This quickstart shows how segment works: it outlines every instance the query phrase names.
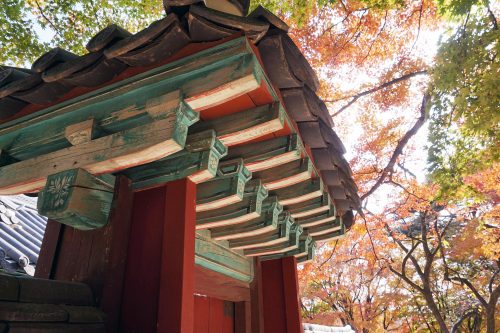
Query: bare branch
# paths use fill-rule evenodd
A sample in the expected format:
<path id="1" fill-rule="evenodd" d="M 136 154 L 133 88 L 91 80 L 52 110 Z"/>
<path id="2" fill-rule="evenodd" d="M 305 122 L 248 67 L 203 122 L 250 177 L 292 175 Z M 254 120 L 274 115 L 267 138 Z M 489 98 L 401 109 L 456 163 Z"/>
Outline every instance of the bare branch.
<path id="1" fill-rule="evenodd" d="M 362 201 L 375 192 L 383 183 L 389 174 L 393 172 L 394 165 L 396 164 L 398 158 L 403 152 L 403 150 L 411 138 L 418 132 L 425 122 L 426 118 L 426 107 L 429 96 L 429 93 L 426 93 L 423 98 L 420 109 L 420 115 L 419 117 L 413 126 L 403 137 L 398 143 L 389 162 L 376 182 L 369 191 L 362 195 L 360 199 Z"/>
<path id="2" fill-rule="evenodd" d="M 332 117 L 336 117 L 346 109 L 356 102 L 359 98 L 376 92 L 393 85 L 419 75 L 424 75 L 428 74 L 427 70 L 418 71 L 406 74 L 402 76 L 386 82 L 378 86 L 361 92 L 355 95 L 351 96 L 351 100 L 347 104 L 342 107 L 336 112 L 332 114 Z M 339 100 L 327 100 L 324 102 L 331 103 Z"/>

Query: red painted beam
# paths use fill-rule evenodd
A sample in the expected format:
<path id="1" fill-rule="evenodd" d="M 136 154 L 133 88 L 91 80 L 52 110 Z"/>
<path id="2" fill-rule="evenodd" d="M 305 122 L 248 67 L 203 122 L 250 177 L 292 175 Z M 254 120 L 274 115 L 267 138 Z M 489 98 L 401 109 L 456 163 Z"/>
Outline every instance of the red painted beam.
<path id="1" fill-rule="evenodd" d="M 303 333 L 302 329 L 299 298 L 298 291 L 298 283 L 295 257 L 288 257 L 279 259 L 261 262 L 262 272 L 262 293 L 263 301 L 264 333 L 270 333 L 276 332 L 285 333 Z"/>

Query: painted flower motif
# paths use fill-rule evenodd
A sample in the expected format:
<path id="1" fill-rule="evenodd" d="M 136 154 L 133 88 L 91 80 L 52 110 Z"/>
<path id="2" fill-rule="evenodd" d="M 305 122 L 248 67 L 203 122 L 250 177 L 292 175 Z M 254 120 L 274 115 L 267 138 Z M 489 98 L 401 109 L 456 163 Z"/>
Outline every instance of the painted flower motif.
<path id="1" fill-rule="evenodd" d="M 53 195 L 53 205 L 55 209 L 64 204 L 65 200 L 69 193 L 69 188 L 72 181 L 73 176 L 69 176 L 65 175 L 65 176 L 56 178 L 50 181 L 48 188 L 48 192 Z"/>

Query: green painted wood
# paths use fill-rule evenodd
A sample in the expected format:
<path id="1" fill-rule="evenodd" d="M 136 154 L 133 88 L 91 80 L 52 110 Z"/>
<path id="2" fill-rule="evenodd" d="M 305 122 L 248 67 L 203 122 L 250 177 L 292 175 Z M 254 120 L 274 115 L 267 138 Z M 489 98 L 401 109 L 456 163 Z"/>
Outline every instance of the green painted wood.
<path id="1" fill-rule="evenodd" d="M 250 282 L 253 278 L 253 267 L 252 260 L 239 253 L 231 250 L 225 246 L 197 232 L 195 240 L 195 263 L 198 265 L 225 275 L 245 282 Z"/>
<path id="2" fill-rule="evenodd" d="M 171 181 L 188 177 L 198 178 L 210 178 L 215 177 L 220 159 L 227 154 L 227 149 L 216 137 L 214 131 L 208 131 L 195 135 L 191 135 L 187 137 L 185 148 L 182 151 L 157 161 L 129 169 L 121 172 L 132 180 L 132 189 L 143 189 L 153 187 Z"/>
<path id="3" fill-rule="evenodd" d="M 288 242 L 290 235 L 291 229 L 294 222 L 289 213 L 288 212 L 284 212 L 279 215 L 279 220 L 277 229 L 260 235 L 241 238 L 239 239 L 229 240 L 229 247 L 238 250 L 243 250 L 255 248 L 260 248 L 268 246 L 273 246 Z"/>
<path id="4" fill-rule="evenodd" d="M 199 184 L 197 188 L 197 210 L 202 211 L 215 209 L 242 200 L 245 192 L 245 187 L 247 183 L 251 178 L 251 173 L 244 165 L 243 160 L 242 159 L 220 162 L 216 174 L 216 178 L 203 183 Z"/>
<path id="5" fill-rule="evenodd" d="M 304 228 L 305 232 L 310 235 L 314 238 L 325 234 L 328 234 L 335 231 L 342 230 L 342 224 L 343 226 L 342 220 L 339 216 L 336 220 L 320 225 L 312 227 Z"/>
<path id="6" fill-rule="evenodd" d="M 288 252 L 297 250 L 299 248 L 300 242 L 307 238 L 303 234 L 303 230 L 300 226 L 296 224 L 292 224 L 287 242 L 281 244 L 248 249 L 244 250 L 244 254 L 248 256 L 264 256 L 261 258 L 274 259 L 279 258 L 284 256 L 283 254 Z"/>
<path id="7" fill-rule="evenodd" d="M 180 89 L 186 98 L 202 94 L 208 90 L 217 88 L 240 77 L 252 76 L 258 81 L 262 75 L 262 70 L 251 49 L 244 39 L 239 39 L 183 59 L 172 64 L 160 67 L 57 105 L 34 113 L 0 126 L 0 149 L 5 149 L 14 157 L 22 160 L 70 146 L 64 136 L 64 129 L 68 126 L 93 118 L 99 131 L 96 131 L 97 137 L 146 123 L 150 120 L 148 116 L 149 109 L 154 108 L 156 100 L 169 93 Z"/>
<path id="8" fill-rule="evenodd" d="M 330 211 L 334 208 L 332 208 L 332 202 L 328 194 L 324 192 L 323 196 L 309 200 L 296 204 L 285 207 L 291 213 L 292 217 L 297 218 L 302 218 L 312 216 L 318 213 L 325 211 Z"/>
<path id="9" fill-rule="evenodd" d="M 341 229 L 319 236 L 314 237 L 314 240 L 317 242 L 331 241 L 334 240 L 341 238 L 345 235 L 346 229 L 345 231 L 345 227 L 342 223 Z"/>
<path id="10" fill-rule="evenodd" d="M 271 195 L 275 195 L 279 197 L 280 201 L 283 205 L 287 205 L 289 201 L 290 202 L 299 202 L 306 201 L 313 196 L 320 197 L 324 191 L 324 187 L 322 182 L 320 178 L 315 179 L 307 180 L 291 186 L 271 191 L 270 192 Z"/>
<path id="11" fill-rule="evenodd" d="M 137 165 L 142 164 L 168 156 L 182 149 L 185 143 L 188 126 L 198 119 L 198 115 L 177 99 L 172 102 L 177 107 L 159 113 L 155 113 L 151 123 L 106 136 L 74 146 L 19 162 L 0 168 L 0 194 L 15 194 L 33 191 L 37 190 L 45 185 L 46 177 L 51 174 L 60 172 L 74 168 L 84 168 L 94 174 L 99 174 L 115 172 Z"/>
<path id="12" fill-rule="evenodd" d="M 109 175 L 98 177 L 93 176 L 83 169 L 73 169 L 49 176 L 46 187 L 40 192 L 38 202 L 38 210 L 40 214 L 52 219 L 80 230 L 88 230 L 100 228 L 107 224 L 113 198 L 114 184 L 114 177 Z"/>
<path id="13" fill-rule="evenodd" d="M 243 143 L 254 140 L 260 137 L 271 134 L 283 128 L 288 120 L 286 113 L 278 101 L 277 102 L 229 115 L 213 119 L 201 121 L 190 128 L 190 133 L 196 133 L 210 129 L 214 129 L 219 139 L 226 145 L 230 147 L 234 145 Z"/>
<path id="14" fill-rule="evenodd" d="M 303 159 L 295 160 L 291 162 L 275 167 L 253 173 L 253 177 L 261 180 L 269 190 L 275 190 L 275 189 L 288 187 L 306 180 L 312 177 L 314 168 L 312 162 L 308 157 Z"/>
<path id="15" fill-rule="evenodd" d="M 302 142 L 296 133 L 292 135 L 272 139 L 240 146 L 232 147 L 225 159 L 229 160 L 237 158 L 241 158 L 244 159 L 245 165 L 252 171 L 258 171 L 281 165 L 300 158 L 304 154 Z"/>
<path id="16" fill-rule="evenodd" d="M 262 207 L 261 215 L 257 218 L 250 221 L 232 226 L 217 228 L 212 228 L 211 231 L 212 238 L 218 240 L 227 240 L 240 239 L 254 235 L 263 234 L 267 232 L 277 230 L 279 222 L 279 217 L 283 212 L 283 208 L 279 203 L 277 197 L 267 197 L 264 201 Z"/>
<path id="17" fill-rule="evenodd" d="M 268 194 L 267 190 L 263 187 L 259 180 L 251 180 L 247 185 L 242 200 L 234 204 L 224 207 L 218 209 L 200 212 L 197 213 L 197 230 L 207 229 L 231 225 L 243 223 L 251 220 L 260 216 L 262 211 L 263 201 L 267 198 Z"/>
<path id="18" fill-rule="evenodd" d="M 262 256 L 260 260 L 270 260 L 285 257 L 294 256 L 298 259 L 305 256 L 307 259 L 308 255 L 314 256 L 314 252 L 316 248 L 316 244 L 312 238 L 312 237 L 302 234 L 301 235 L 296 249 L 277 254 L 267 255 Z"/>
<path id="19" fill-rule="evenodd" d="M 338 218 L 335 207 L 332 204 L 330 210 L 301 218 L 295 218 L 295 221 L 304 228 L 314 227 L 316 226 L 334 222 Z"/>

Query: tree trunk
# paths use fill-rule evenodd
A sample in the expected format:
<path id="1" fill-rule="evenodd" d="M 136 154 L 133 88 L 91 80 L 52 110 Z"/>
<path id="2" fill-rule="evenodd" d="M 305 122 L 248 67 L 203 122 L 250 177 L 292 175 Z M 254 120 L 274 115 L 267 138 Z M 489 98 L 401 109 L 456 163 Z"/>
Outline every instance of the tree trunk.
<path id="1" fill-rule="evenodd" d="M 496 333 L 495 328 L 495 316 L 496 304 L 489 304 L 489 305 L 486 309 L 486 333 Z"/>
<path id="2" fill-rule="evenodd" d="M 449 333 L 449 330 L 439 310 L 439 309 L 434 300 L 430 288 L 424 286 L 423 295 L 426 301 L 427 305 L 431 311 L 439 326 L 441 331 L 441 333 Z"/>

